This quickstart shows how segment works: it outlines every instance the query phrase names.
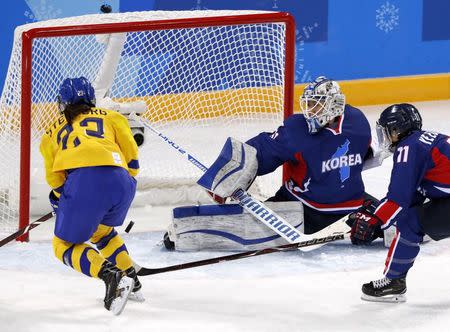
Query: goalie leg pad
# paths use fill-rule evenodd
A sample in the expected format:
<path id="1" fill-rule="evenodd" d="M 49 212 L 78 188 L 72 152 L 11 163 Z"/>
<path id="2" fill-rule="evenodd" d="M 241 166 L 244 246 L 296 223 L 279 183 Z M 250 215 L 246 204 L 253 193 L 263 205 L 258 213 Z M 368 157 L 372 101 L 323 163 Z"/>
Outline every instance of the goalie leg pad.
<path id="1" fill-rule="evenodd" d="M 197 182 L 198 184 L 217 195 L 223 197 L 230 197 L 236 190 L 241 189 L 246 190 L 250 186 L 254 179 L 258 168 L 258 164 L 256 156 L 257 153 L 255 148 L 245 143 L 243 143 L 233 138 L 229 137 L 226 142 L 220 154 L 216 160 L 211 166 Z"/>
<path id="2" fill-rule="evenodd" d="M 286 244 L 286 240 L 257 220 L 240 206 L 236 204 L 216 205 L 192 206 L 175 208 L 173 212 L 173 219 L 168 230 L 170 240 L 175 243 L 175 249 L 179 251 L 220 250 L 240 251 L 255 250 Z M 303 233 L 303 205 L 299 202 L 267 202 L 267 206 L 286 219 L 292 221 L 292 225 L 299 231 Z"/>

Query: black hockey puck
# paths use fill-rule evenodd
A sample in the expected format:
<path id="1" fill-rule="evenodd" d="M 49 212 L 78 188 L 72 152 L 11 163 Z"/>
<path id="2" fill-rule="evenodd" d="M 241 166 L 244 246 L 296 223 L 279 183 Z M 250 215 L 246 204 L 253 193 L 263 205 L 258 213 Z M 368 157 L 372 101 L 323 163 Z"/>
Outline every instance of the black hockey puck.
<path id="1" fill-rule="evenodd" d="M 100 11 L 103 13 L 110 13 L 112 12 L 112 8 L 111 5 L 107 4 L 103 4 L 100 8 Z"/>
<path id="2" fill-rule="evenodd" d="M 132 228 L 134 224 L 134 222 L 132 221 L 130 221 L 125 230 L 126 233 L 129 233 Z"/>

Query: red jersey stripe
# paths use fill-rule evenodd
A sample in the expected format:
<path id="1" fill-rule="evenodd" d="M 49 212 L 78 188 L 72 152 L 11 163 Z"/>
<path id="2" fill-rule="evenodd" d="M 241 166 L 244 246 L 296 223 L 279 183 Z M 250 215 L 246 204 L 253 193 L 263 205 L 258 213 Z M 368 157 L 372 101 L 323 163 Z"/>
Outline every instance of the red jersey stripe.
<path id="1" fill-rule="evenodd" d="M 343 114 L 339 117 L 338 122 L 338 126 L 337 124 L 336 128 L 325 127 L 325 129 L 327 129 L 333 133 L 335 135 L 341 134 L 342 130 L 342 126 L 344 118 L 344 114 Z"/>
<path id="2" fill-rule="evenodd" d="M 319 203 L 307 200 L 301 197 L 291 190 L 289 189 L 289 185 L 285 184 L 285 188 L 294 196 L 304 204 L 316 210 L 323 211 L 334 211 L 338 212 L 340 211 L 355 210 L 362 206 L 364 200 L 362 199 L 345 201 L 345 202 L 325 204 L 323 203 Z"/>
<path id="3" fill-rule="evenodd" d="M 392 262 L 392 256 L 399 242 L 400 238 L 400 233 L 397 228 L 396 233 L 396 234 L 390 246 L 387 257 L 385 262 L 385 266 L 384 273 L 386 275 L 389 269 Z"/>
<path id="4" fill-rule="evenodd" d="M 386 226 L 402 209 L 398 204 L 390 200 L 385 200 L 385 201 L 381 203 L 375 211 L 376 216 L 380 218 Z"/>
<path id="5" fill-rule="evenodd" d="M 435 165 L 436 166 L 427 171 L 424 177 L 426 179 L 437 183 L 446 184 L 450 185 L 450 161 L 446 155 L 442 154 L 438 148 L 434 147 L 432 150 L 432 159 Z"/>

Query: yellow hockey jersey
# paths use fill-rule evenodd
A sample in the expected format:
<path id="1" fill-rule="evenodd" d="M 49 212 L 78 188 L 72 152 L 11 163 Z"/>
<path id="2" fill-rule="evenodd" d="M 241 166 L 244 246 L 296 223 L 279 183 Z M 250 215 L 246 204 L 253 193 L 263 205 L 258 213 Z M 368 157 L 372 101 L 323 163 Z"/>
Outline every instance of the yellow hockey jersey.
<path id="1" fill-rule="evenodd" d="M 139 173 L 138 149 L 127 120 L 123 115 L 115 111 L 102 109 L 94 107 L 78 115 L 73 121 L 72 125 L 68 124 L 63 114 L 51 125 L 47 128 L 39 147 L 45 163 L 47 182 L 54 190 L 64 184 L 66 177 L 66 170 L 83 167 L 98 166 L 117 166 L 125 168 L 133 177 Z"/>

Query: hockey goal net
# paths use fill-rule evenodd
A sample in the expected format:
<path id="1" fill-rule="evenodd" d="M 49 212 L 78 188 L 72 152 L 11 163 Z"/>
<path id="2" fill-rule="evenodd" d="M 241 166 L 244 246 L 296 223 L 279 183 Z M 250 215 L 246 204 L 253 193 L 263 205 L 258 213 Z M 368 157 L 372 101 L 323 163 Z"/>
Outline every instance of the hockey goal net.
<path id="1" fill-rule="evenodd" d="M 273 131 L 292 110 L 295 27 L 292 17 L 287 13 L 242 11 L 197 11 L 169 12 L 158 11 L 114 14 L 91 15 L 33 23 L 16 28 L 12 54 L 0 104 L 0 168 L 0 232 L 8 232 L 28 224 L 31 214 L 38 215 L 50 211 L 47 201 L 48 190 L 39 145 L 44 130 L 58 115 L 56 97 L 59 85 L 65 78 L 85 76 L 93 83 L 98 104 L 108 100 L 119 104 L 132 105 L 136 102 L 145 103 L 146 109 L 143 114 L 160 131 L 208 165 L 215 159 L 227 137 L 231 136 L 244 141 L 262 131 Z M 141 172 L 138 177 L 139 201 L 143 204 L 172 204 L 171 199 L 181 201 L 198 200 L 189 197 L 200 174 L 195 167 L 178 158 L 176 154 L 150 132 L 146 132 L 144 144 L 140 148 Z M 260 194 L 272 195 L 281 182 L 281 174 L 265 180 L 266 185 L 257 185 Z"/>

